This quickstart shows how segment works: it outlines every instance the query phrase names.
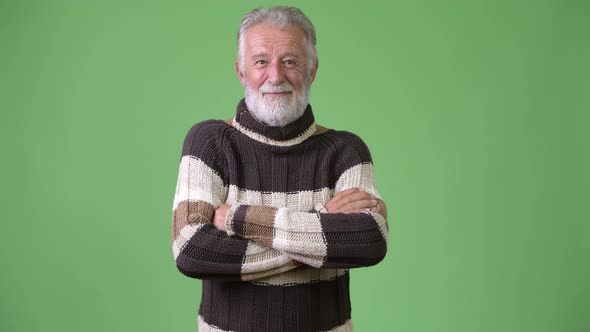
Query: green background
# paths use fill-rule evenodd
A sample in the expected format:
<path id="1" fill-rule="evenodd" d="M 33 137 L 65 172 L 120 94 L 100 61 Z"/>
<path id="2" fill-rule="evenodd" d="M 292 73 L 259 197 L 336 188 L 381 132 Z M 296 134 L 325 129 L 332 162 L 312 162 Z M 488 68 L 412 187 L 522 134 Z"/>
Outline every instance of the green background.
<path id="1" fill-rule="evenodd" d="M 586 1 L 309 1 L 286 1 L 301 8 L 317 26 L 320 67 L 311 98 L 318 124 L 359 133 L 372 150 L 379 188 L 389 206 L 390 244 L 387 258 L 378 266 L 352 271 L 353 317 L 357 331 L 590 331 L 590 155 L 590 4 Z M 173 262 L 170 229 L 171 210 L 181 148 L 185 134 L 193 124 L 209 118 L 231 118 L 243 92 L 234 72 L 235 36 L 241 16 L 254 7 L 279 3 L 270 1 L 0 1 L 0 89 L 2 160 L 2 198 L 0 331 L 195 331 L 201 283 L 178 273 Z"/>

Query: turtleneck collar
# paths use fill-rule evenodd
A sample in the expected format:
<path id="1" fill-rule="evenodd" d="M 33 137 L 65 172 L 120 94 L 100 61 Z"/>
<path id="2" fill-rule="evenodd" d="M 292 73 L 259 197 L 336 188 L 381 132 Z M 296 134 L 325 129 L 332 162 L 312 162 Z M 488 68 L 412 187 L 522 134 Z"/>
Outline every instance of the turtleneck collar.
<path id="1" fill-rule="evenodd" d="M 269 145 L 280 146 L 290 146 L 298 144 L 302 142 L 314 134 L 316 130 L 316 126 L 314 122 L 314 116 L 310 105 L 308 104 L 302 116 L 293 122 L 284 127 L 269 126 L 259 121 L 249 112 L 244 99 L 242 99 L 237 106 L 237 112 L 233 122 L 233 126 L 242 133 L 253 139 Z"/>

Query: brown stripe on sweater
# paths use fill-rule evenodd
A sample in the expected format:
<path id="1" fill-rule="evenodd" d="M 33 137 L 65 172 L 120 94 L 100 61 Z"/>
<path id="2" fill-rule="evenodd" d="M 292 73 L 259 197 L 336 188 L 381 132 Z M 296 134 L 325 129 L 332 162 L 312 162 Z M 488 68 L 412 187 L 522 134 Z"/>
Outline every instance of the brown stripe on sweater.
<path id="1" fill-rule="evenodd" d="M 332 130 L 331 129 L 321 126 L 317 124 L 316 125 L 316 130 L 313 136 L 322 134 L 330 130 Z"/>
<path id="2" fill-rule="evenodd" d="M 277 209 L 266 206 L 249 206 L 246 212 L 245 219 L 246 225 L 245 230 L 245 234 L 240 234 L 245 238 L 253 240 L 265 246 L 271 247 L 274 236 L 274 221 Z"/>
<path id="3" fill-rule="evenodd" d="M 210 203 L 203 201 L 190 202 L 188 201 L 183 201 L 178 204 L 177 208 L 173 210 L 173 218 L 172 222 L 173 230 L 173 241 L 177 238 L 182 228 L 189 224 L 204 224 L 212 222 L 215 211 L 215 208 Z"/>

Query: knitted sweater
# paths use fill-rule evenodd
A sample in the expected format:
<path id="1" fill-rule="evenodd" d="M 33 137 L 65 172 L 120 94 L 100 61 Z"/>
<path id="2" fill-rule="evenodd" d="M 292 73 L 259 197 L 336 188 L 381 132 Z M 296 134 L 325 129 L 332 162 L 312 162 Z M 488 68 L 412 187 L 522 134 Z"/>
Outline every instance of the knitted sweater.
<path id="1" fill-rule="evenodd" d="M 310 105 L 299 119 L 285 127 L 270 127 L 259 122 L 250 114 L 243 99 L 231 124 L 218 120 L 204 121 L 193 126 L 186 136 L 182 150 L 172 218 L 173 254 L 179 271 L 190 277 L 203 279 L 199 318 L 199 331 L 352 331 L 348 268 L 375 265 L 385 257 L 388 234 L 385 206 L 375 186 L 370 151 L 359 137 L 348 132 L 331 130 L 316 126 Z M 337 192 L 357 187 L 378 197 L 378 206 L 367 212 L 346 214 L 318 212 Z M 227 232 L 217 230 L 212 223 L 215 209 L 224 203 L 231 204 L 226 220 Z"/>

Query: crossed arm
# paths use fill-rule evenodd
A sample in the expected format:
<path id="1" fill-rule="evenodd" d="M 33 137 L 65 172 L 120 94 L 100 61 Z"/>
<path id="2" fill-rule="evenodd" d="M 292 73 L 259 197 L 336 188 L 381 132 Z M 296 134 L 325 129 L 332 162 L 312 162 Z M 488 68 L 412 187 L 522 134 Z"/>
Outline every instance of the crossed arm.
<path id="1" fill-rule="evenodd" d="M 206 279 L 239 280 L 254 280 L 281 273 L 306 265 L 318 268 L 348 268 L 374 265 L 383 259 L 386 252 L 388 235 L 385 206 L 375 189 L 371 163 L 365 163 L 354 166 L 341 175 L 335 185 L 333 197 L 325 204 L 324 208 L 309 212 L 298 211 L 287 208 L 276 208 L 267 206 L 235 204 L 230 206 L 225 204 L 229 186 L 221 179 L 215 161 L 216 150 L 209 147 L 208 136 L 201 135 L 197 125 L 187 136 L 181 160 L 173 208 L 172 227 L 174 257 L 179 271 L 190 277 Z"/>
<path id="2" fill-rule="evenodd" d="M 325 206 L 325 211 L 319 211 L 317 212 L 338 213 L 357 213 L 367 211 L 371 211 L 371 209 L 377 209 L 378 203 L 377 197 L 359 188 L 352 188 L 336 193 L 334 196 Z M 232 205 L 227 204 L 222 204 L 215 212 L 213 223 L 216 229 L 223 231 L 227 231 L 225 226 L 227 214 Z"/>
<path id="3" fill-rule="evenodd" d="M 384 258 L 386 250 L 387 229 L 383 202 L 370 193 L 354 188 L 337 193 L 325 206 L 326 213 L 292 211 L 286 208 L 280 209 L 264 206 L 220 204 L 217 209 L 202 201 L 192 204 L 180 204 L 175 211 L 173 221 L 176 229 L 185 224 L 177 233 L 174 243 L 183 242 L 181 246 L 175 250 L 176 265 L 182 273 L 191 277 L 206 279 L 239 280 L 255 280 L 294 269 L 304 264 L 315 267 L 338 268 L 347 268 L 374 265 Z"/>

